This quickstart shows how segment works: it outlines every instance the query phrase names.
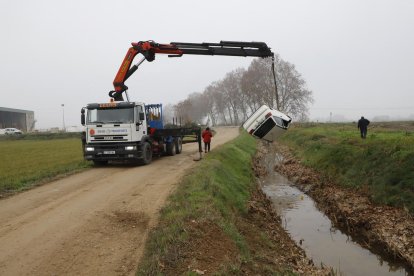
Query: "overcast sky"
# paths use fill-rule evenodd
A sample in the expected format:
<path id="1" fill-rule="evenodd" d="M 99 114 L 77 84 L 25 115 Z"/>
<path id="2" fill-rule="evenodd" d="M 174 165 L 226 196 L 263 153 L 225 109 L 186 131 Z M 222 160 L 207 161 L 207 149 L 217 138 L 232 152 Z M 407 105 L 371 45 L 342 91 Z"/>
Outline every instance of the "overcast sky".
<path id="1" fill-rule="evenodd" d="M 113 79 L 132 41 L 153 40 L 159 43 L 182 42 L 217 42 L 221 40 L 264 41 L 285 60 L 293 63 L 306 80 L 309 89 L 313 91 L 315 102 L 310 108 L 310 114 L 313 119 L 339 115 L 352 119 L 365 115 L 369 118 L 378 115 L 405 116 L 414 115 L 414 1 L 409 0 L 297 1 L 293 0 L 279 1 L 226 1 L 222 0 L 196 1 L 138 1 L 72 0 L 68 1 L 48 0 L 0 0 L 0 32 L 1 36 L 0 53 L 0 107 L 34 110 L 38 128 L 62 127 L 62 103 L 64 107 L 66 126 L 80 125 L 80 108 L 91 102 L 108 102 Z M 253 58 L 209 56 L 187 56 L 171 59 L 159 54 L 153 63 L 144 63 L 128 82 L 130 99 L 147 103 L 176 103 L 192 92 L 200 92 L 213 81 L 221 79 L 228 72 L 239 67 L 247 68 Z"/>

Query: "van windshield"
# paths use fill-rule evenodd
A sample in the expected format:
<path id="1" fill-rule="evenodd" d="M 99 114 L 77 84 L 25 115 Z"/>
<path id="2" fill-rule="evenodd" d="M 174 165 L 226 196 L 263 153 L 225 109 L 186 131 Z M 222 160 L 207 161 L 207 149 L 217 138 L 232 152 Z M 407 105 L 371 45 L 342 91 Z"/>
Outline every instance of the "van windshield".
<path id="1" fill-rule="evenodd" d="M 278 117 L 274 116 L 273 117 L 273 118 L 277 125 L 284 128 L 287 128 L 289 124 L 289 122 L 282 119 Z"/>

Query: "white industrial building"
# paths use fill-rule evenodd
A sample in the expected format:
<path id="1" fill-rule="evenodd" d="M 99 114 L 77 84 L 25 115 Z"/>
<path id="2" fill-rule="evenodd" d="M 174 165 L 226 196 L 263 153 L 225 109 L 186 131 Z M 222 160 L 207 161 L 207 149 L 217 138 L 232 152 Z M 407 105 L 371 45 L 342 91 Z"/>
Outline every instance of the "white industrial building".
<path id="1" fill-rule="evenodd" d="M 15 109 L 10 108 L 0 107 L 0 129 L 9 128 L 16 128 L 21 130 L 25 132 L 29 132 L 33 131 L 35 126 L 34 111 Z"/>

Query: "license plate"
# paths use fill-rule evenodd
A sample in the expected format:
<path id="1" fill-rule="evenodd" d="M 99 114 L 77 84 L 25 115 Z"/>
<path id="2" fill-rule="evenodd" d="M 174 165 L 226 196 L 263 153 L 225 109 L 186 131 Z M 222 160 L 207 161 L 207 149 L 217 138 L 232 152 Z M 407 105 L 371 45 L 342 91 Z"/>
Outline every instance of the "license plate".
<path id="1" fill-rule="evenodd" d="M 107 154 L 115 154 L 115 151 L 105 151 L 102 153 Z"/>

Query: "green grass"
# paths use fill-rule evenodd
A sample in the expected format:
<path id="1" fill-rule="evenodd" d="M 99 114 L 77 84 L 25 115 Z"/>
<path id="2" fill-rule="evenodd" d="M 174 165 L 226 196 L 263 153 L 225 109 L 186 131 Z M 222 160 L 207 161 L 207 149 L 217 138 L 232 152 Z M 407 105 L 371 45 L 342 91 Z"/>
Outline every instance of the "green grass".
<path id="1" fill-rule="evenodd" d="M 79 138 L 63 138 L 61 139 L 55 139 L 47 140 L 43 139 L 25 140 L 6 140 L 0 141 L 0 150 L 1 154 L 0 163 L 0 193 L 10 192 L 22 189 L 42 180 L 90 166 L 83 159 L 81 141 Z"/>
<path id="2" fill-rule="evenodd" d="M 247 260 L 251 257 L 243 236 L 238 232 L 235 222 L 237 215 L 246 214 L 247 202 L 250 197 L 250 193 L 254 185 L 251 161 L 256 149 L 256 142 L 249 135 L 245 134 L 235 138 L 234 142 L 228 143 L 209 153 L 196 169 L 186 176 L 179 185 L 175 193 L 170 197 L 169 204 L 161 210 L 161 216 L 159 225 L 150 235 L 145 253 L 137 275 L 152 275 L 163 274 L 159 266 L 159 262 L 167 263 L 179 260 L 179 249 L 189 237 L 184 229 L 184 225 L 192 220 L 214 222 L 222 229 L 225 234 L 231 238 L 239 249 L 241 260 Z M 235 269 L 238 264 L 229 264 L 228 269 Z"/>
<path id="3" fill-rule="evenodd" d="M 303 163 L 319 171 L 339 184 L 351 188 L 361 188 L 368 191 L 373 201 L 377 203 L 406 208 L 414 214 L 414 136 L 411 131 L 404 128 L 398 128 L 398 124 L 379 125 L 373 123 L 368 131 L 368 137 L 364 140 L 360 138 L 356 125 L 348 124 L 306 124 L 289 129 L 280 141 L 294 149 L 295 154 L 302 159 Z"/>

